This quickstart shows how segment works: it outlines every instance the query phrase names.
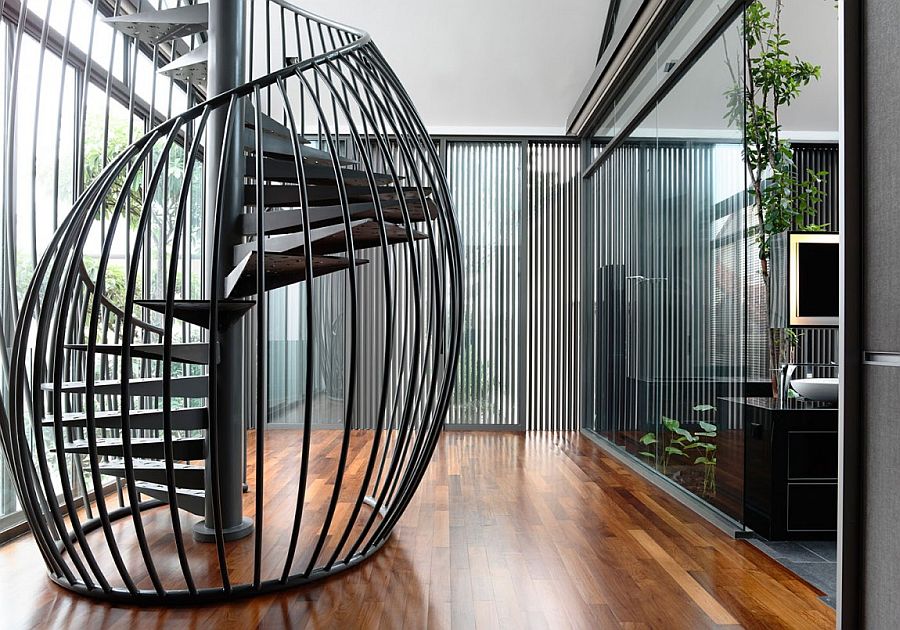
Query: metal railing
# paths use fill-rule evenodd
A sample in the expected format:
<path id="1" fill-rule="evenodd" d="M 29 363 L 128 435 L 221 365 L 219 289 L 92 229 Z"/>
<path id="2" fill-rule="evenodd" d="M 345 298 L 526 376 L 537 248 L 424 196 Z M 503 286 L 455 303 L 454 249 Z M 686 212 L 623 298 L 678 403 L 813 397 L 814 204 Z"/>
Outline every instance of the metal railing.
<path id="1" fill-rule="evenodd" d="M 218 94 L 155 126 L 117 155 L 79 195 L 38 264 L 20 307 L 10 361 L 9 419 L 0 432 L 20 500 L 52 579 L 68 589 L 100 598 L 137 603 L 201 602 L 266 592 L 316 580 L 360 563 L 383 545 L 411 499 L 434 450 L 453 389 L 459 343 L 461 302 L 459 242 L 448 189 L 435 149 L 407 94 L 368 35 L 310 14 L 283 0 L 270 0 L 250 10 L 250 33 L 265 19 L 264 48 L 250 39 L 250 66 L 265 56 L 265 74 L 232 90 Z M 349 341 L 345 411 L 338 458 L 325 505 L 306 491 L 315 480 L 311 404 L 305 404 L 302 445 L 289 459 L 299 470 L 291 523 L 267 521 L 265 421 L 256 425 L 254 538 L 252 580 L 235 567 L 222 514 L 222 470 L 240 464 L 222 458 L 217 422 L 217 354 L 225 325 L 222 307 L 237 301 L 253 308 L 253 357 L 244 361 L 255 384 L 257 417 L 266 416 L 267 290 L 288 282 L 304 282 L 308 367 L 316 356 L 314 281 L 337 265 L 347 284 L 346 336 Z M 178 441 L 193 434 L 176 423 L 177 406 L 198 398 L 208 401 L 204 456 L 207 521 L 212 521 L 219 580 L 200 580 L 191 565 L 210 562 L 211 548 L 184 541 Z M 235 175 L 245 182 L 243 205 L 253 209 L 238 226 L 225 224 L 218 197 L 207 200 L 212 239 L 199 298 L 186 259 L 196 247 L 188 225 L 196 179 L 215 167 L 219 194 Z M 356 348 L 373 341 L 360 335 L 357 283 L 371 271 L 358 266 L 354 252 L 364 248 L 377 260 L 378 304 L 385 316 L 375 361 L 359 366 Z M 280 274 L 278 254 L 269 252 L 272 206 L 296 208 L 296 240 L 288 279 Z M 382 374 L 373 430 L 354 433 L 354 395 L 360 370 Z M 167 501 L 150 500 L 135 468 L 141 440 L 154 440 L 163 453 L 157 459 Z M 225 112 L 224 152 L 240 151 L 244 172 L 205 162 L 211 114 Z M 236 233 L 255 262 L 255 271 L 237 274 L 244 289 L 225 295 L 220 280 L 233 271 L 220 263 Z M 207 349 L 208 365 L 192 375 L 176 354 L 177 343 L 194 341 L 197 329 Z M 315 231 L 318 225 L 335 225 L 347 259 L 319 254 Z M 175 330 L 184 300 L 206 303 L 209 319 L 188 332 Z M 121 464 L 119 505 L 109 506 L 109 462 Z M 135 422 L 140 409 L 159 409 L 162 427 L 148 428 Z M 346 471 L 352 453 L 368 451 L 361 472 L 352 476 Z M 162 549 L 151 541 L 163 532 L 174 536 L 174 547 Z M 101 411 L 118 413 L 120 428 L 99 422 Z M 318 526 L 303 519 L 314 508 L 325 514 Z M 306 401 L 312 399 L 313 373 L 304 374 Z M 272 543 L 277 531 L 290 531 L 288 543 Z M 274 138 L 266 130 L 275 124 L 290 132 Z M 364 219 L 371 230 L 364 239 L 357 230 Z M 158 356 L 147 357 L 146 344 L 156 343 Z M 205 376 L 202 392 L 186 386 Z M 168 502 L 168 520 L 153 516 Z M 114 523 L 129 518 L 131 529 Z"/>

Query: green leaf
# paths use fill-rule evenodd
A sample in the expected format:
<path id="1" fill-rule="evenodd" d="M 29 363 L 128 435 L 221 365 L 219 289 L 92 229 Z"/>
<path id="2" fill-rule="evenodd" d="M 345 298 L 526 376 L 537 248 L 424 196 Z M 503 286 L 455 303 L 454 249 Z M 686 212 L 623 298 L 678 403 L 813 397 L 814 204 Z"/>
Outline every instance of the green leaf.
<path id="1" fill-rule="evenodd" d="M 657 443 L 658 441 L 655 434 L 650 431 L 640 438 L 639 442 L 644 445 L 649 445 Z"/>
<path id="2" fill-rule="evenodd" d="M 699 432 L 695 432 L 694 436 L 699 436 L 715 438 L 717 436 L 717 432 L 701 431 Z"/>
<path id="3" fill-rule="evenodd" d="M 700 404 L 693 407 L 693 410 L 696 411 L 700 412 L 711 411 L 716 409 L 717 408 L 713 406 L 708 404 Z"/>
<path id="4" fill-rule="evenodd" d="M 639 455 L 650 458 L 655 460 L 656 458 L 656 454 L 650 452 L 644 451 L 638 453 Z"/>
<path id="5" fill-rule="evenodd" d="M 716 425 L 707 422 L 699 421 L 699 424 L 703 430 L 707 432 L 711 432 L 716 433 L 717 429 Z"/>
<path id="6" fill-rule="evenodd" d="M 662 416 L 661 420 L 664 427 L 668 430 L 672 432 L 676 432 L 680 425 L 679 421 L 665 416 Z"/>
<path id="7" fill-rule="evenodd" d="M 666 453 L 671 455 L 674 454 L 682 456 L 685 456 L 685 453 L 680 449 L 675 447 L 669 446 L 665 448 Z"/>
<path id="8" fill-rule="evenodd" d="M 675 429 L 675 433 L 681 436 L 690 442 L 696 441 L 697 440 L 692 433 L 682 428 Z"/>
<path id="9" fill-rule="evenodd" d="M 708 464 L 711 462 L 704 456 L 700 456 L 702 457 L 698 457 L 694 460 L 694 464 Z"/>

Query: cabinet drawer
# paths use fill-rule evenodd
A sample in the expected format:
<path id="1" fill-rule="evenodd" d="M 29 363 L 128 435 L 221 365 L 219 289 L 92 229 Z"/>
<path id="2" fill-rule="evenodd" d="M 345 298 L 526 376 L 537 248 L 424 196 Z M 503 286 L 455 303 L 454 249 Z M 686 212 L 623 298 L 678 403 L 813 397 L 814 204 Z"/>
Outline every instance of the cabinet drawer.
<path id="1" fill-rule="evenodd" d="M 838 472 L 838 433 L 833 431 L 789 431 L 788 436 L 788 480 L 837 480 Z"/>
<path id="2" fill-rule="evenodd" d="M 805 531 L 813 531 L 832 532 L 837 530 L 837 498 L 838 488 L 836 483 L 789 483 L 787 491 L 787 530 L 796 532 Z"/>

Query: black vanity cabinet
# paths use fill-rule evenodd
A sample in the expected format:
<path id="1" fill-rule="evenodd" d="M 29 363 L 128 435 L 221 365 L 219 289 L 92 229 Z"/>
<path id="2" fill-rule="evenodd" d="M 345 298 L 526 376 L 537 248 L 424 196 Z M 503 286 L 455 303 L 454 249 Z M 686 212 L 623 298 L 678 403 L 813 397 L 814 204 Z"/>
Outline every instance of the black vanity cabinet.
<path id="1" fill-rule="evenodd" d="M 745 427 L 745 480 L 744 513 L 746 526 L 768 540 L 835 539 L 837 526 L 838 470 L 838 451 L 837 408 L 824 404 L 790 399 L 781 403 L 770 398 L 745 398 L 738 403 L 743 406 Z"/>

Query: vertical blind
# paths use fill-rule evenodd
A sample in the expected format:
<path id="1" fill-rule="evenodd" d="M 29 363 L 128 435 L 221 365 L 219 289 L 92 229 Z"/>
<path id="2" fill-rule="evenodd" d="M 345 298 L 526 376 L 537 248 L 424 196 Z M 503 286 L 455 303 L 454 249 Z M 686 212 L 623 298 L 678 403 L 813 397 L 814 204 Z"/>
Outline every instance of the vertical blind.
<path id="1" fill-rule="evenodd" d="M 465 305 L 457 383 L 447 424 L 480 426 L 487 425 L 513 427 L 519 425 L 519 363 L 522 343 L 519 316 L 521 297 L 520 277 L 523 206 L 523 164 L 522 145 L 518 142 L 449 142 L 446 149 L 447 172 L 461 233 Z"/>
<path id="2" fill-rule="evenodd" d="M 442 153 L 460 227 L 463 256 L 465 309 L 457 383 L 447 421 L 450 427 L 544 430 L 578 430 L 579 363 L 577 356 L 580 335 L 579 300 L 579 246 L 580 146 L 568 140 L 479 140 L 442 140 Z M 306 356 L 305 293 L 301 286 L 272 291 L 268 312 L 270 333 L 269 370 L 278 376 L 270 382 L 268 422 L 286 425 L 301 424 L 306 403 L 302 385 Z M 346 394 L 347 327 L 341 318 L 349 290 L 340 275 L 317 280 L 315 289 L 329 308 L 318 313 L 312 327 L 317 336 L 313 414 L 315 427 L 343 426 Z M 356 350 L 360 369 L 355 402 L 358 409 L 376 409 L 382 382 L 384 304 L 379 289 L 384 268 L 378 251 L 360 254 L 371 262 L 359 270 L 357 294 L 361 311 L 360 336 L 368 341 Z M 411 297 L 407 269 L 391 264 L 398 285 L 395 300 L 400 314 Z M 353 413 L 354 428 L 371 428 L 377 419 Z M 410 375 L 390 374 L 389 383 L 393 392 Z M 423 282 L 430 282 L 427 255 L 421 256 Z M 411 352 L 397 337 L 394 352 Z M 392 413 L 392 400 L 388 400 L 386 414 Z"/>

